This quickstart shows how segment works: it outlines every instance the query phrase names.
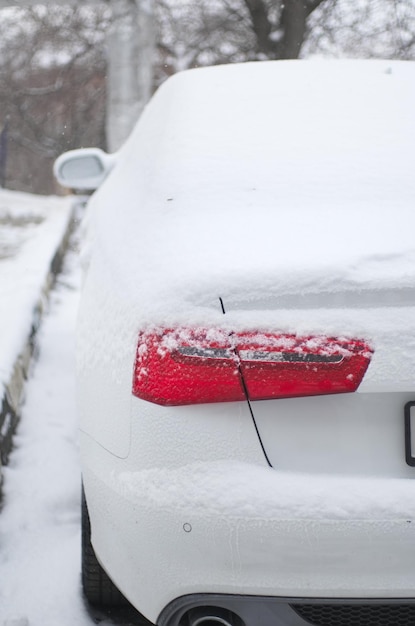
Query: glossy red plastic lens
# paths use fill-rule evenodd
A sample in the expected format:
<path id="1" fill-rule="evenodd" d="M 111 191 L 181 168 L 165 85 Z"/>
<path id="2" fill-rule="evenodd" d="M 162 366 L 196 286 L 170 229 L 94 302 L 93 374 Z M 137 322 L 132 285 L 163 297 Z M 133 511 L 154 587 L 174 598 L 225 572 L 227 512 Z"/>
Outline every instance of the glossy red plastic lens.
<path id="1" fill-rule="evenodd" d="M 245 395 L 242 381 L 238 366 L 238 360 L 231 345 L 229 334 L 214 330 L 176 329 L 178 330 L 165 330 L 158 333 L 144 334 L 140 336 L 135 366 L 133 385 L 133 394 L 141 398 L 162 405 L 180 405 L 245 400 Z"/>
<path id="2" fill-rule="evenodd" d="M 258 400 L 354 392 L 361 382 L 369 364 L 372 352 L 365 342 L 354 340 L 340 340 L 335 338 L 319 337 L 300 338 L 292 335 L 273 335 L 268 333 L 260 335 L 249 334 L 238 337 L 237 353 L 240 358 L 240 367 L 249 399 Z"/>
<path id="3" fill-rule="evenodd" d="M 133 378 L 133 394 L 140 398 L 163 405 L 180 405 L 245 400 L 260 400 L 352 392 L 358 388 L 369 364 L 373 350 L 363 341 L 323 337 L 298 337 L 293 335 L 274 333 L 229 333 L 215 329 L 187 329 L 181 328 L 140 334 Z"/>

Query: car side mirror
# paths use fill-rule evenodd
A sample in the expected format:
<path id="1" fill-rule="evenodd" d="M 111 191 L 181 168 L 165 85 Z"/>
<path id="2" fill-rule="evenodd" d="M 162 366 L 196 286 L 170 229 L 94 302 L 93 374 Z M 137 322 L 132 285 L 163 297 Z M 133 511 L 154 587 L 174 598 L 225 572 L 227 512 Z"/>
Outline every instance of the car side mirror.
<path id="1" fill-rule="evenodd" d="M 87 148 L 69 151 L 59 156 L 53 167 L 54 175 L 57 180 L 62 186 L 77 190 L 95 190 L 100 186 L 114 166 L 117 159 L 117 154 L 108 154 L 98 148 Z"/>

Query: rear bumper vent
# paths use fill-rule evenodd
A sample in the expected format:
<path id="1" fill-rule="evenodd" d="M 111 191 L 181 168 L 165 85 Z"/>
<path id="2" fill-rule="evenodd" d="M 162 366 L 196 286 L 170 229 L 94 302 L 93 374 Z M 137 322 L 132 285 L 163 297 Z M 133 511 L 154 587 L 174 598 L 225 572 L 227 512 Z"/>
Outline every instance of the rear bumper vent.
<path id="1" fill-rule="evenodd" d="M 300 616 L 310 624 L 314 626 L 415 626 L 415 604 L 397 604 L 291 604 L 292 609 Z"/>

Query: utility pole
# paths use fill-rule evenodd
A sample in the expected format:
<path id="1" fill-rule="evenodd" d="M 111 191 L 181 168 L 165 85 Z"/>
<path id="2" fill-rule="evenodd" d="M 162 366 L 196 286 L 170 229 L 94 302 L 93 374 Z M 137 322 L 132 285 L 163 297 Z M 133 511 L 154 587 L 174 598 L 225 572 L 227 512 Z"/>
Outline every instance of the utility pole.
<path id="1" fill-rule="evenodd" d="M 155 45 L 155 32 L 154 23 L 153 0 L 111 0 L 113 19 L 108 38 L 109 56 L 107 114 L 107 125 L 106 129 L 108 149 L 111 153 L 116 150 L 124 143 L 142 112 L 151 95 L 153 78 L 153 64 Z"/>
<path id="2" fill-rule="evenodd" d="M 62 5 L 109 4 L 112 10 L 113 20 L 108 36 L 107 115 L 106 131 L 108 148 L 110 152 L 116 151 L 125 141 L 139 117 L 152 92 L 155 43 L 154 8 L 154 0 L 54 0 L 48 4 Z M 32 6 L 38 4 L 40 0 L 0 0 L 0 8 Z"/>
<path id="3" fill-rule="evenodd" d="M 6 184 L 6 175 L 7 159 L 8 137 L 8 131 L 9 121 L 7 117 L 5 123 L 0 133 L 0 188 L 5 188 Z"/>

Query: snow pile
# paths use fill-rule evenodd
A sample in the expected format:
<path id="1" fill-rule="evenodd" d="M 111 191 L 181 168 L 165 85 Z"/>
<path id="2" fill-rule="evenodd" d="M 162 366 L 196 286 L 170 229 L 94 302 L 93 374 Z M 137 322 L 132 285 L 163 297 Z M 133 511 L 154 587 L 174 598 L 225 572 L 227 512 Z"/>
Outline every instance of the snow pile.
<path id="1" fill-rule="evenodd" d="M 72 199 L 66 198 L 36 196 L 22 193 L 0 190 L 0 346 L 0 391 L 9 380 L 16 358 L 22 350 L 29 335 L 33 321 L 34 311 L 44 288 L 52 260 L 61 242 L 68 225 L 71 213 Z"/>

